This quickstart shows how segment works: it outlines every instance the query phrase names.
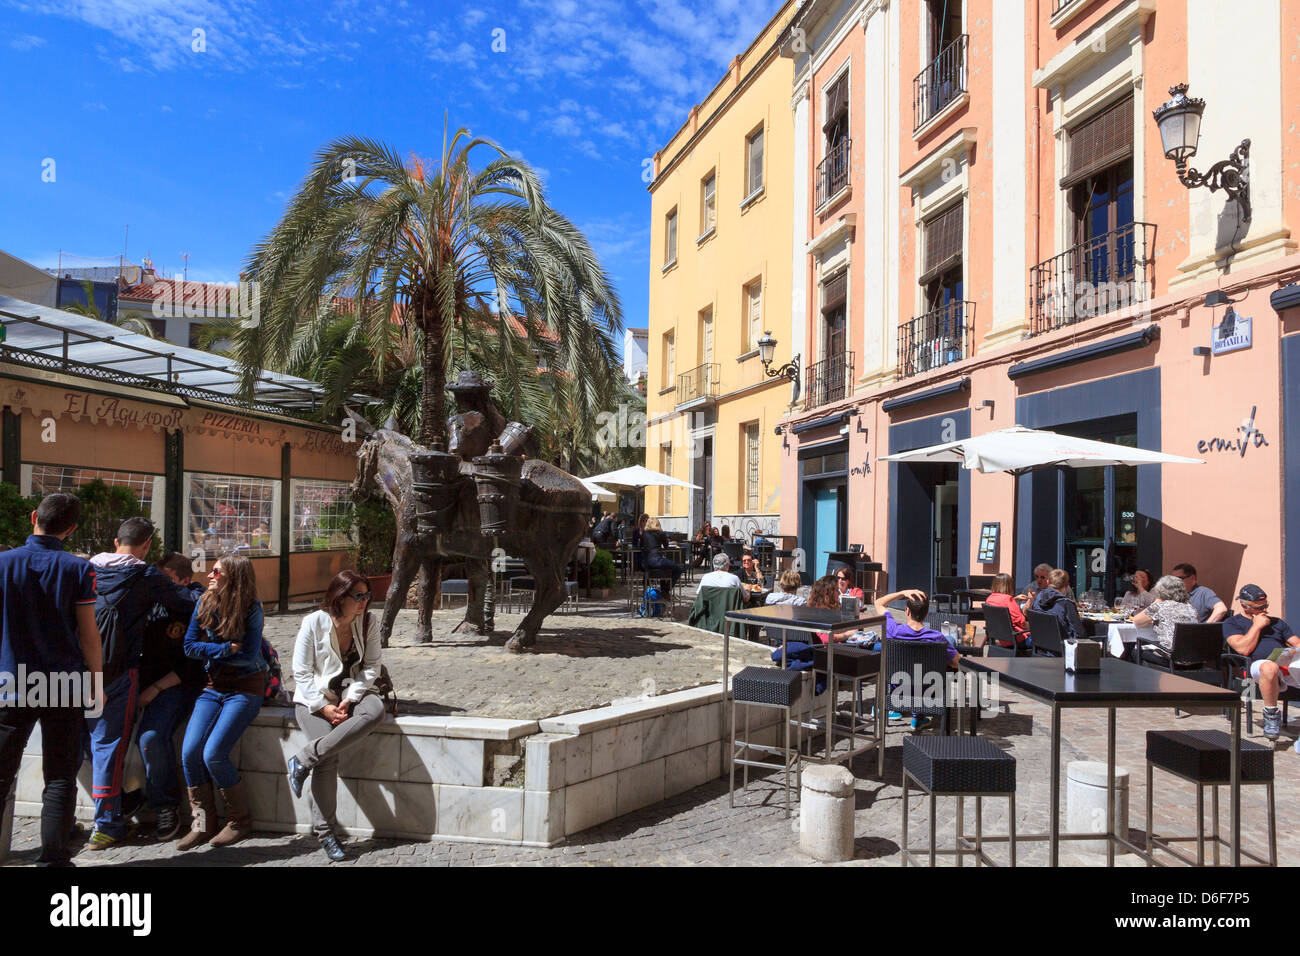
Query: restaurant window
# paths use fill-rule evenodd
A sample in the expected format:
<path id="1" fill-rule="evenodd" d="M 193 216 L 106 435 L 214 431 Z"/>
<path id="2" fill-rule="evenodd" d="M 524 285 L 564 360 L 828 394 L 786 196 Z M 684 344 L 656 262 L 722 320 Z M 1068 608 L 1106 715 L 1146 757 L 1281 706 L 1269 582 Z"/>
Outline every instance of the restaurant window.
<path id="1" fill-rule="evenodd" d="M 23 495 L 39 498 L 55 493 L 77 494 L 83 486 L 97 479 L 112 487 L 125 488 L 134 494 L 143 515 L 148 516 L 157 529 L 162 527 L 165 515 L 164 476 L 154 474 L 43 464 L 22 464 L 18 485 Z"/>
<path id="2" fill-rule="evenodd" d="M 743 459 L 745 463 L 745 510 L 750 513 L 758 513 L 760 506 L 760 434 L 758 421 L 745 424 L 743 433 L 744 437 Z"/>
<path id="3" fill-rule="evenodd" d="M 293 479 L 291 491 L 291 551 L 339 550 L 354 547 L 355 543 L 352 531 L 352 511 L 349 483 L 337 481 Z"/>
<path id="4" fill-rule="evenodd" d="M 763 166 L 764 136 L 763 129 L 761 126 L 748 136 L 746 142 L 746 197 L 754 195 L 763 185 Z"/>
<path id="5" fill-rule="evenodd" d="M 661 445 L 660 454 L 660 470 L 663 474 L 672 476 L 673 460 L 672 444 Z M 662 490 L 661 515 L 672 515 L 672 486 L 666 485 Z"/>
<path id="6" fill-rule="evenodd" d="M 677 209 L 675 208 L 666 215 L 665 256 L 664 254 L 665 267 L 675 262 L 677 255 Z"/>
<path id="7" fill-rule="evenodd" d="M 210 560 L 232 552 L 253 556 L 278 554 L 280 550 L 279 525 L 281 482 L 273 479 L 186 472 L 184 478 L 187 553 L 193 557 L 201 554 Z"/>
<path id="8" fill-rule="evenodd" d="M 701 238 L 716 227 L 716 175 L 713 171 L 701 181 L 701 215 L 700 232 Z"/>
<path id="9" fill-rule="evenodd" d="M 758 349 L 758 342 L 762 334 L 761 328 L 762 318 L 762 282 L 760 278 L 744 286 L 744 305 L 745 327 L 743 337 L 746 351 L 752 351 Z"/>
<path id="10" fill-rule="evenodd" d="M 1078 596 L 1089 590 L 1101 591 L 1109 603 L 1122 593 L 1122 585 L 1137 567 L 1137 469 L 1133 466 L 1100 466 L 1089 468 L 1067 468 L 1060 471 L 1065 567 Z M 1136 414 L 1061 425 L 1052 428 L 1061 434 L 1133 447 L 1137 446 Z"/>

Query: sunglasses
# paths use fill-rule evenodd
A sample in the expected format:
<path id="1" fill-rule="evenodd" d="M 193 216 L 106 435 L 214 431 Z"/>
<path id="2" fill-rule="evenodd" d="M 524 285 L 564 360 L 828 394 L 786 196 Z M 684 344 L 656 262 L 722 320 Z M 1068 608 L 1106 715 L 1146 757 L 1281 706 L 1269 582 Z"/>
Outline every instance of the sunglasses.
<path id="1" fill-rule="evenodd" d="M 349 597 L 358 602 L 367 602 L 372 598 L 372 594 L 369 592 L 355 592 L 348 594 Z"/>
<path id="2" fill-rule="evenodd" d="M 224 573 L 220 567 L 214 567 L 210 573 L 213 577 L 222 577 Z"/>

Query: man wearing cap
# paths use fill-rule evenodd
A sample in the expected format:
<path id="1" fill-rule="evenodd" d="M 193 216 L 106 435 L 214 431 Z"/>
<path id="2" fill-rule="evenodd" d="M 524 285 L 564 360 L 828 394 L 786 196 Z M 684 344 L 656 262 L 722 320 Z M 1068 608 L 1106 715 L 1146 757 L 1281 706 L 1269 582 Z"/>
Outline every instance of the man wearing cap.
<path id="1" fill-rule="evenodd" d="M 1229 618 L 1223 624 L 1224 637 L 1232 651 L 1250 658 L 1249 677 L 1258 684 L 1260 695 L 1264 702 L 1263 717 L 1263 733 L 1270 739 L 1277 739 L 1280 733 L 1281 715 L 1278 703 L 1282 682 L 1280 666 L 1269 658 L 1276 652 L 1286 647 L 1300 647 L 1300 640 L 1284 619 L 1268 616 L 1268 596 L 1258 585 L 1248 584 L 1241 588 L 1237 598 L 1242 612 Z"/>
<path id="2" fill-rule="evenodd" d="M 1198 584 L 1197 571 L 1193 565 L 1186 563 L 1176 564 L 1171 573 L 1182 580 L 1188 595 L 1188 602 L 1196 609 L 1202 623 L 1217 623 L 1226 619 L 1229 611 L 1227 606 L 1210 588 Z"/>
<path id="3" fill-rule="evenodd" d="M 140 703 L 138 681 L 146 622 L 157 604 L 170 614 L 188 619 L 192 614 L 198 597 L 145 560 L 152 543 L 155 528 L 147 518 L 135 517 L 123 521 L 114 540 L 115 551 L 100 553 L 89 559 L 96 579 L 95 614 L 103 643 L 105 700 L 101 715 L 86 720 L 92 764 L 92 796 L 95 802 L 94 827 L 88 846 L 96 852 L 114 847 L 128 836 L 127 813 L 123 810 L 122 787 L 125 760 Z"/>

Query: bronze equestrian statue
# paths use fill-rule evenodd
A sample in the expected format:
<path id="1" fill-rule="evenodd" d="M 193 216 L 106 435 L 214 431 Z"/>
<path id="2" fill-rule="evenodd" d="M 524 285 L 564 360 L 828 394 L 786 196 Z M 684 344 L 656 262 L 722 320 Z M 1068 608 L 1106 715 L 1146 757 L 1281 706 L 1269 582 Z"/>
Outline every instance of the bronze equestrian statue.
<path id="1" fill-rule="evenodd" d="M 494 630 L 493 558 L 507 554 L 522 559 L 535 584 L 532 608 L 504 646 L 517 653 L 533 645 L 543 620 L 566 600 L 565 569 L 586 530 L 591 509 L 591 496 L 579 480 L 549 463 L 519 454 L 531 446 L 527 428 L 506 421 L 488 397 L 489 387 L 474 373 L 464 373 L 450 388 L 464 411 L 447 422 L 453 441 L 451 453 L 426 449 L 390 427 L 375 429 L 355 415 L 351 417 L 367 436 L 358 452 L 358 471 L 351 488 L 354 499 L 365 497 L 373 481 L 393 505 L 397 528 L 392 577 L 382 619 L 383 646 L 387 648 L 395 615 L 404 605 L 412 579 L 420 572 L 420 602 L 417 637 L 422 644 L 431 641 L 432 595 L 440 582 L 443 560 L 458 559 L 468 567 L 468 597 L 465 624 L 483 635 Z"/>

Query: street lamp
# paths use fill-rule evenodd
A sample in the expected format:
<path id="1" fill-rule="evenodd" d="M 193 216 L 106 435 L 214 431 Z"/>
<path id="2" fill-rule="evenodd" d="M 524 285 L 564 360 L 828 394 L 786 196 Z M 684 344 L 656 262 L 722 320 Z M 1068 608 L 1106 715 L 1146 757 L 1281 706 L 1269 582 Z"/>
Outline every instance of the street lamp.
<path id="1" fill-rule="evenodd" d="M 1160 133 L 1165 156 L 1175 163 L 1179 180 L 1189 189 L 1205 186 L 1214 191 L 1222 188 L 1229 196 L 1237 201 L 1244 220 L 1251 218 L 1249 191 L 1248 163 L 1250 140 L 1245 138 L 1227 159 L 1216 163 L 1204 174 L 1188 167 L 1188 162 L 1195 156 L 1199 140 L 1202 116 L 1205 106 L 1205 100 L 1186 96 L 1189 84 L 1183 83 L 1169 88 L 1172 98 L 1152 112 Z"/>
<path id="2" fill-rule="evenodd" d="M 797 384 L 800 370 L 800 358 L 797 354 L 787 363 L 775 369 L 769 368 L 773 361 L 777 342 L 768 329 L 757 343 L 761 362 L 768 377 L 785 377 L 792 382 Z"/>

